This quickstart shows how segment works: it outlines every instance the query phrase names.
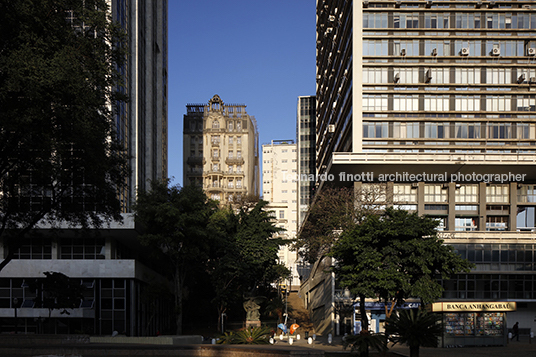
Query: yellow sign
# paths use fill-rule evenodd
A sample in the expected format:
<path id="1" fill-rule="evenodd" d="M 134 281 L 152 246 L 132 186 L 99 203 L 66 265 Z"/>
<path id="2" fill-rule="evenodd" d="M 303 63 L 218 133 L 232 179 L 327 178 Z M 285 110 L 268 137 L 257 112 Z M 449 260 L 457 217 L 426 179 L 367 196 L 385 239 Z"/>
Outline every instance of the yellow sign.
<path id="1" fill-rule="evenodd" d="M 439 303 L 433 303 L 431 307 L 431 312 L 495 312 L 516 311 L 516 302 L 441 302 Z"/>

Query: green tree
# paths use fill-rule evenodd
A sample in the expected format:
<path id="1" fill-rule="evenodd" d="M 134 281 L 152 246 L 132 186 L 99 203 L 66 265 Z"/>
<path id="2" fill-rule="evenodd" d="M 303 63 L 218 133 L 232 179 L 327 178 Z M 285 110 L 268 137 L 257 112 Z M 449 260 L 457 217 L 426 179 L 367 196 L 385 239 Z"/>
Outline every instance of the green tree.
<path id="1" fill-rule="evenodd" d="M 410 349 L 410 357 L 419 357 L 419 347 L 437 347 L 439 339 L 442 332 L 441 317 L 433 313 L 430 313 L 422 309 L 413 310 L 399 310 L 389 318 L 386 319 L 386 334 L 392 336 L 391 338 L 395 343 L 405 343 Z"/>
<path id="2" fill-rule="evenodd" d="M 144 226 L 144 231 L 139 237 L 142 244 L 158 249 L 163 253 L 171 267 L 171 274 L 173 281 L 176 312 L 176 322 L 177 334 L 182 334 L 183 301 L 185 292 L 185 281 L 187 273 L 195 269 L 207 269 L 206 265 L 209 260 L 211 241 L 207 227 L 211 216 L 217 209 L 216 203 L 208 199 L 200 187 L 192 186 L 169 186 L 169 180 L 163 181 L 152 181 L 150 191 L 140 190 L 134 208 L 136 215 L 136 222 Z"/>
<path id="3" fill-rule="evenodd" d="M 331 255 L 336 261 L 334 271 L 342 287 L 346 287 L 355 295 L 359 297 L 363 329 L 369 329 L 364 307 L 366 298 L 378 298 L 385 303 L 387 317 L 395 306 L 410 297 L 420 298 L 423 303 L 433 302 L 441 296 L 443 289 L 439 280 L 448 278 L 457 273 L 470 271 L 472 264 L 455 254 L 450 246 L 444 245 L 442 240 L 438 238 L 436 230 L 437 222 L 431 218 L 388 207 L 382 215 L 369 215 L 351 230 L 344 232 L 334 245 Z M 392 310 L 386 309 L 390 301 Z"/>
<path id="4" fill-rule="evenodd" d="M 267 201 L 258 201 L 254 204 L 248 204 L 236 209 L 228 208 L 221 209 L 211 217 L 209 229 L 213 238 L 211 259 L 209 261 L 208 271 L 215 294 L 213 301 L 216 305 L 218 310 L 218 319 L 230 307 L 231 303 L 242 300 L 245 295 L 250 294 L 257 290 L 271 290 L 271 284 L 289 274 L 289 270 L 277 262 L 279 247 L 288 242 L 276 236 L 282 229 L 274 225 L 274 219 L 270 212 L 266 210 Z"/>
<path id="5" fill-rule="evenodd" d="M 128 175 L 127 158 L 115 128 L 116 105 L 127 98 L 120 93 L 121 77 L 118 70 L 125 62 L 125 33 L 108 17 L 106 0 L 48 0 L 38 1 L 26 0 L 14 1 L 0 0 L 0 181 L 0 236 L 8 254 L 0 264 L 0 270 L 10 262 L 33 228 L 39 223 L 57 224 L 66 223 L 83 227 L 98 227 L 108 220 L 120 220 L 121 204 L 118 192 L 124 189 Z"/>

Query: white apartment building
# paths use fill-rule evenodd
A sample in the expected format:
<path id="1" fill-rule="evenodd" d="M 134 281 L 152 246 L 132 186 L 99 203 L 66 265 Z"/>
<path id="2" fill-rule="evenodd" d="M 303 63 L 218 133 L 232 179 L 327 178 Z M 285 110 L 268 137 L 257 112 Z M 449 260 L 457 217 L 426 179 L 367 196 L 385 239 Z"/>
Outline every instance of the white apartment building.
<path id="1" fill-rule="evenodd" d="M 263 199 L 269 202 L 269 208 L 274 212 L 277 222 L 277 226 L 286 229 L 280 234 L 287 239 L 294 239 L 297 233 L 298 219 L 298 179 L 297 146 L 293 140 L 274 140 L 269 144 L 262 145 L 262 166 L 263 174 L 262 187 Z M 289 244 L 280 248 L 278 255 L 280 260 L 292 273 L 291 289 L 294 290 L 298 288 L 300 279 L 296 266 L 297 254 Z"/>

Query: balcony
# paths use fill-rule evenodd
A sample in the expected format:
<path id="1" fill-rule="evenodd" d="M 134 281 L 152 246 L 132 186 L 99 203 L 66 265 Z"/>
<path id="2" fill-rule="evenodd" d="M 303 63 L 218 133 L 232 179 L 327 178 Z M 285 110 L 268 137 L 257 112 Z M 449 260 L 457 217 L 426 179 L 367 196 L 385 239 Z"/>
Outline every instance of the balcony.
<path id="1" fill-rule="evenodd" d="M 244 158 L 240 157 L 241 158 L 227 157 L 225 161 L 226 164 L 229 165 L 241 165 L 245 163 Z"/>

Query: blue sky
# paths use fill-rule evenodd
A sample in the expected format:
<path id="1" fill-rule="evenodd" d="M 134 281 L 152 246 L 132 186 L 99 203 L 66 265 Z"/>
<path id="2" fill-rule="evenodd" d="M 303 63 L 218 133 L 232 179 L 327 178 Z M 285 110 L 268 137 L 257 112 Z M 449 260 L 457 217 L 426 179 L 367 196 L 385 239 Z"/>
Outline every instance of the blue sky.
<path id="1" fill-rule="evenodd" d="M 168 162 L 169 178 L 174 177 L 172 184 L 182 184 L 182 133 L 183 117 L 188 103 L 206 103 L 214 94 L 218 94 L 225 103 L 246 105 L 248 114 L 255 116 L 258 126 L 260 145 L 281 139 L 296 139 L 296 109 L 298 96 L 315 95 L 315 0 L 169 0 L 168 27 L 168 74 L 168 113 L 169 135 Z"/>

